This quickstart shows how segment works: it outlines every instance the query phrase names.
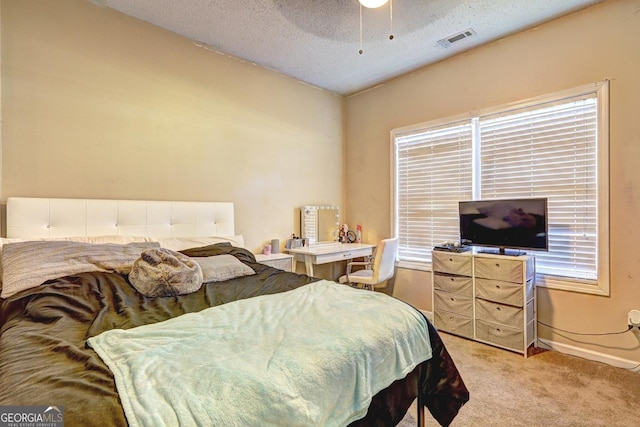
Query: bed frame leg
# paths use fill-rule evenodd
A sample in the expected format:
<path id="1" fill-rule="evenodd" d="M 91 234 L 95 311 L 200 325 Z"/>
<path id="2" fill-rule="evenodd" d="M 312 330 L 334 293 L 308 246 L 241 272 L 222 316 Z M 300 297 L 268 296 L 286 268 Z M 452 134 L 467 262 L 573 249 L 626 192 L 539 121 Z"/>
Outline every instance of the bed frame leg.
<path id="1" fill-rule="evenodd" d="M 424 411 L 424 407 L 420 404 L 421 399 L 418 399 L 417 419 L 417 426 L 420 427 L 425 427 Z"/>
<path id="2" fill-rule="evenodd" d="M 425 421 L 424 404 L 420 386 L 422 377 L 422 371 L 423 367 L 420 364 L 417 386 L 417 427 L 425 427 Z"/>

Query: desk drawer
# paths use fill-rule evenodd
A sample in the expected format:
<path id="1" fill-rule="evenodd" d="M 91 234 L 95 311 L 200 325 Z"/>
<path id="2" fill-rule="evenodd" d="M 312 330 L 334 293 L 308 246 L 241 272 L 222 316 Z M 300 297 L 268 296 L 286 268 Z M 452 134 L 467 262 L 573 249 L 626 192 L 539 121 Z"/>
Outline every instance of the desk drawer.
<path id="1" fill-rule="evenodd" d="M 372 254 L 372 248 L 359 248 L 347 251 L 334 253 L 322 254 L 316 255 L 316 264 L 322 264 L 341 261 L 346 261 L 350 260 L 354 258 L 364 257 L 368 256 Z"/>

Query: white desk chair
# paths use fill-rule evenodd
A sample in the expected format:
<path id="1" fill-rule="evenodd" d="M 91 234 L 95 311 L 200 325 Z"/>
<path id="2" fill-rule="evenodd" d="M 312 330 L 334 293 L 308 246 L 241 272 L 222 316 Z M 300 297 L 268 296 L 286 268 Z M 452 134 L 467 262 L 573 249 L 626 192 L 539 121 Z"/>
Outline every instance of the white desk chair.
<path id="1" fill-rule="evenodd" d="M 395 263 L 398 246 L 398 237 L 381 240 L 375 250 L 373 257 L 373 261 L 359 262 L 348 262 L 346 275 L 340 277 L 338 282 L 353 285 L 361 284 L 366 289 L 374 290 L 376 286 L 383 283 L 392 278 L 395 272 Z M 365 269 L 359 270 L 352 272 L 352 266 L 365 266 Z"/>

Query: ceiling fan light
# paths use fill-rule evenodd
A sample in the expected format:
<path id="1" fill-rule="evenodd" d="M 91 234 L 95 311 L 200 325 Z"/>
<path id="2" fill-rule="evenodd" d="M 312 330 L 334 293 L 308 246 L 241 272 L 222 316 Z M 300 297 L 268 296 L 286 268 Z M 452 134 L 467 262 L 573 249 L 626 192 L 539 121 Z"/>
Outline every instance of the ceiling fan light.
<path id="1" fill-rule="evenodd" d="M 370 8 L 377 8 L 382 6 L 388 2 L 388 0 L 359 0 L 360 4 L 365 7 Z"/>

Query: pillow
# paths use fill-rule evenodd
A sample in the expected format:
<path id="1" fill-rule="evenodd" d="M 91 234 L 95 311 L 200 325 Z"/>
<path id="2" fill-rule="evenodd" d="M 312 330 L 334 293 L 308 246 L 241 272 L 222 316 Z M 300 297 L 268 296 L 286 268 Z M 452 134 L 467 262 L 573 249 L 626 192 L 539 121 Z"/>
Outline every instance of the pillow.
<path id="1" fill-rule="evenodd" d="M 90 243 L 114 243 L 123 244 L 137 242 L 146 242 L 151 241 L 149 238 L 138 236 L 104 235 L 102 236 L 81 236 L 59 237 L 27 238 L 0 238 L 0 290 L 2 287 L 2 267 L 1 258 L 2 248 L 5 244 L 28 241 L 72 241 Z"/>
<path id="2" fill-rule="evenodd" d="M 139 292 L 148 297 L 167 297 L 191 293 L 197 291 L 203 283 L 203 274 L 200 266 L 190 258 L 180 253 L 164 248 L 157 248 L 143 251 L 140 258 L 136 260 L 128 277 L 131 283 Z"/>
<path id="3" fill-rule="evenodd" d="M 199 264 L 202 270 L 204 283 L 219 282 L 241 277 L 255 274 L 255 271 L 232 255 L 217 255 L 215 256 L 193 258 L 194 261 Z"/>
<path id="4" fill-rule="evenodd" d="M 44 240 L 9 243 L 4 244 L 1 257 L 3 268 L 3 287 L 0 296 L 6 298 L 20 291 L 36 287 L 49 280 L 84 272 L 114 272 L 122 274 L 128 274 L 136 260 L 144 250 L 159 246 L 158 242 L 143 242 L 124 244 L 97 244 L 67 241 L 52 241 Z"/>
<path id="5" fill-rule="evenodd" d="M 187 237 L 152 238 L 151 240 L 159 242 L 161 247 L 176 251 L 181 251 L 187 249 L 205 246 L 217 243 L 227 242 L 237 247 L 244 247 L 244 242 L 243 235 L 237 235 L 235 236 L 229 236 Z"/>
<path id="6" fill-rule="evenodd" d="M 99 236 L 81 236 L 59 237 L 49 237 L 38 239 L 36 240 L 44 240 L 49 241 L 53 240 L 58 241 L 71 241 L 85 243 L 102 244 L 102 243 L 125 244 L 132 243 L 151 242 L 151 238 L 140 236 L 109 235 L 103 235 Z M 37 239 L 28 239 L 32 241 Z"/>
<path id="7" fill-rule="evenodd" d="M 3 276 L 2 269 L 2 248 L 3 248 L 5 244 L 11 243 L 15 243 L 24 241 L 24 239 L 16 238 L 0 238 L 0 292 L 2 289 L 2 285 L 3 281 L 2 276 Z"/>
<path id="8" fill-rule="evenodd" d="M 6 244 L 13 243 L 23 242 L 29 240 L 41 240 L 39 239 L 32 239 L 12 238 L 0 238 L 0 257 L 1 255 L 2 249 Z"/>
<path id="9" fill-rule="evenodd" d="M 180 252 L 190 257 L 207 257 L 221 255 L 231 255 L 242 262 L 249 265 L 257 262 L 254 254 L 246 249 L 233 246 L 228 242 L 211 244 L 207 246 L 182 250 Z"/>

